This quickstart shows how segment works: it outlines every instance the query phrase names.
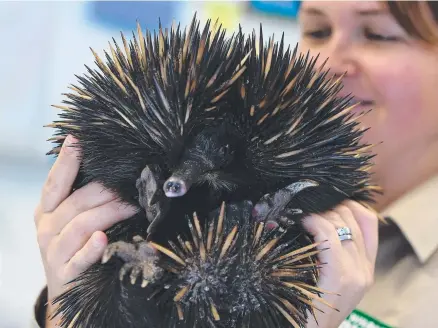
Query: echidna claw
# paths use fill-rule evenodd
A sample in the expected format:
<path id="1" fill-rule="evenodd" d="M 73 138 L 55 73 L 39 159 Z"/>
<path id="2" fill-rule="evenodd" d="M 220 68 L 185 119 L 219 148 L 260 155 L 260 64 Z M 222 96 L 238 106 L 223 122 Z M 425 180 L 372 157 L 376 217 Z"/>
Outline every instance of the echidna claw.
<path id="1" fill-rule="evenodd" d="M 299 214 L 303 214 L 303 211 L 301 209 L 295 208 L 285 208 L 281 213 L 282 217 L 294 216 Z"/>
<path id="2" fill-rule="evenodd" d="M 102 264 L 104 264 L 108 262 L 113 256 L 118 254 L 119 252 L 128 254 L 130 253 L 134 253 L 136 252 L 135 245 L 131 244 L 121 241 L 110 244 L 110 245 L 107 246 L 102 257 Z"/>
<path id="3" fill-rule="evenodd" d="M 140 176 L 136 182 L 136 187 L 138 191 L 138 198 L 140 206 L 145 210 L 147 219 L 155 225 L 164 217 L 168 209 L 170 200 L 166 197 L 162 188 L 161 187 L 165 180 L 163 176 L 162 169 L 157 165 L 147 165 L 142 171 Z"/>
<path id="4" fill-rule="evenodd" d="M 319 183 L 315 181 L 306 179 L 307 180 L 301 180 L 297 182 L 295 182 L 285 187 L 284 189 L 289 191 L 293 195 L 295 195 L 301 191 L 307 188 L 311 187 L 315 187 L 319 186 Z"/>
<path id="5" fill-rule="evenodd" d="M 148 284 L 144 281 L 150 281 L 160 275 L 162 270 L 156 266 L 156 262 L 158 259 L 158 252 L 146 241 L 140 236 L 133 236 L 133 243 L 124 242 L 124 241 L 115 242 L 107 246 L 107 247 L 102 258 L 102 263 L 107 263 L 112 256 L 117 256 L 125 262 L 119 272 L 119 277 L 122 282 L 124 278 L 130 270 L 130 280 L 131 284 L 135 284 L 139 276 L 142 276 L 142 286 Z"/>
<path id="6" fill-rule="evenodd" d="M 302 181 L 295 182 L 273 193 L 264 195 L 254 206 L 252 216 L 257 221 L 276 221 L 284 225 L 284 223 L 289 223 L 287 218 L 302 214 L 302 210 L 295 208 L 288 208 L 288 205 L 299 192 L 310 187 L 316 187 L 320 184 L 311 180 L 300 180 Z M 286 222 L 283 222 L 284 218 L 286 218 Z"/>
<path id="7" fill-rule="evenodd" d="M 137 235 L 133 237 L 133 242 L 135 243 L 139 243 L 143 241 L 144 241 L 143 237 L 142 237 L 138 235 Z"/>
<path id="8" fill-rule="evenodd" d="M 287 216 L 281 216 L 279 219 L 279 223 L 284 227 L 290 227 L 296 224 L 296 221 Z M 291 215 L 295 215 L 293 214 L 288 214 Z"/>

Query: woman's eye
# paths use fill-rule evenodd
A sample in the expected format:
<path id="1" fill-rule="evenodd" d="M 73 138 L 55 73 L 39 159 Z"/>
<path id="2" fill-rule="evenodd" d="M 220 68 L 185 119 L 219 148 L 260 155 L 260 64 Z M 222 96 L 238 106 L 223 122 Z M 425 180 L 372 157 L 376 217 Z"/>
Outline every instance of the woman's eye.
<path id="1" fill-rule="evenodd" d="M 399 38 L 395 36 L 391 36 L 383 35 L 376 33 L 373 32 L 368 29 L 365 29 L 365 35 L 367 39 L 374 41 L 381 41 L 392 42 L 399 41 Z"/>
<path id="2" fill-rule="evenodd" d="M 313 30 L 315 31 L 305 32 L 304 34 L 305 36 L 317 39 L 323 39 L 329 37 L 331 34 L 331 29 L 327 28 L 328 29 Z"/>

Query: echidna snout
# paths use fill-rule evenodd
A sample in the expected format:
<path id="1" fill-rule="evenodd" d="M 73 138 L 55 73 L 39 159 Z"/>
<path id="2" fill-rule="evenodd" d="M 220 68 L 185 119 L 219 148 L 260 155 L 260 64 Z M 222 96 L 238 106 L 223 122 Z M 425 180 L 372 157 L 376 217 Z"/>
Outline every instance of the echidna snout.
<path id="1" fill-rule="evenodd" d="M 198 185 L 208 181 L 211 186 L 215 186 L 226 185 L 226 181 L 222 180 L 221 172 L 234 161 L 238 146 L 238 134 L 233 129 L 233 127 L 229 127 L 227 121 L 221 124 L 205 128 L 199 133 L 194 138 L 184 151 L 178 166 L 172 170 L 172 174 L 164 183 L 163 188 L 166 196 L 171 198 L 184 196 L 193 185 Z"/>
<path id="2" fill-rule="evenodd" d="M 176 197 L 180 197 L 186 194 L 188 190 L 189 186 L 181 179 L 174 177 L 170 177 L 164 184 L 164 191 L 166 196 L 170 198 Z"/>

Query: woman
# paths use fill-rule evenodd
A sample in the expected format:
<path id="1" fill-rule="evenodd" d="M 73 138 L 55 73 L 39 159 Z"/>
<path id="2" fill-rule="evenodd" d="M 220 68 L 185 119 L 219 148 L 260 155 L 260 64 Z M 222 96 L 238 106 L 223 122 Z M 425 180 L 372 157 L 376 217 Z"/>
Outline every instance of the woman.
<path id="1" fill-rule="evenodd" d="M 370 44 L 362 42 L 371 32 L 377 34 L 372 20 L 366 21 L 367 25 L 359 25 L 356 11 L 367 5 L 374 10 L 363 13 L 364 19 L 377 9 L 382 11 L 381 3 L 328 3 L 304 2 L 300 18 L 304 34 L 301 46 L 331 57 L 334 73 L 341 74 L 347 69 L 346 92 L 355 92 L 364 103 L 361 109 L 371 105 L 377 109 L 361 123 L 373 126 L 373 130 L 368 132 L 366 138 L 371 141 L 385 141 L 385 145 L 379 145 L 376 177 L 387 190 L 386 198 L 379 199 L 378 206 L 382 209 L 421 182 L 432 176 L 436 171 L 438 160 L 434 159 L 430 140 L 437 136 L 430 132 L 437 131 L 437 115 L 432 109 L 433 99 L 426 90 L 433 87 L 432 61 L 434 57 L 425 49 L 434 48 L 422 42 L 396 45 L 394 49 L 381 47 L 382 41 Z M 37 304 L 36 311 L 40 327 L 54 327 L 56 319 L 42 324 L 46 311 L 43 305 L 47 298 L 52 299 L 62 291 L 63 285 L 100 258 L 107 243 L 106 236 L 102 231 L 115 223 L 132 215 L 133 209 L 120 206 L 114 196 L 107 192 L 101 192 L 100 186 L 91 184 L 67 197 L 79 166 L 75 151 L 64 146 L 60 155 L 50 173 L 42 193 L 41 201 L 34 213 L 40 247 L 48 284 Z M 321 216 L 314 215 L 304 220 L 305 226 L 317 241 L 328 240 L 320 246 L 331 248 L 321 254 L 320 261 L 326 263 L 321 272 L 320 288 L 343 295 L 326 294 L 324 298 L 340 311 L 334 311 L 321 304 L 315 304 L 326 313 L 316 312 L 318 324 L 311 318 L 307 327 L 318 327 L 327 328 L 338 327 L 359 303 L 372 282 L 377 251 L 377 221 L 375 215 L 355 202 L 348 202 Z M 408 327 L 428 327 L 426 320 L 417 324 L 421 315 L 404 318 L 400 316 L 395 318 L 378 312 L 369 304 L 380 301 L 374 298 L 363 308 L 387 323 Z M 377 270 L 376 282 L 379 289 L 385 290 L 387 283 L 385 268 L 381 263 Z M 353 240 L 340 241 L 336 228 L 348 226 L 353 231 Z M 389 13 L 382 13 L 383 19 L 391 21 L 398 33 L 404 32 Z M 423 267 L 414 268 L 410 253 L 402 256 L 411 264 L 411 272 L 423 272 Z M 396 301 L 394 295 L 388 294 L 378 309 Z M 401 56 L 400 51 L 410 51 L 409 61 L 394 61 Z M 378 74 L 388 77 L 391 71 L 397 73 L 392 80 L 378 80 Z M 393 140 L 400 140 L 405 148 L 413 151 L 401 152 L 402 148 Z M 428 295 L 421 287 L 413 285 L 419 294 Z M 358 74 L 366 74 L 367 79 L 359 80 Z M 422 20 L 431 19 L 422 11 Z M 425 281 L 423 286 L 437 288 Z M 389 251 L 384 239 L 383 250 Z M 382 55 L 387 56 L 386 63 L 382 62 Z M 388 270 L 399 267 L 397 262 Z M 394 116 L 394 107 L 400 112 Z M 401 164 L 396 170 L 393 163 Z M 404 86 L 409 80 L 415 83 Z M 375 78 L 380 84 L 372 84 Z M 401 81 L 402 75 L 409 78 Z M 401 310 L 409 311 L 413 306 Z M 414 107 L 416 115 L 411 114 Z M 375 294 L 376 287 L 370 291 Z M 377 66 L 372 66 L 373 59 Z M 398 130 L 403 130 L 399 137 Z"/>
<path id="2" fill-rule="evenodd" d="M 373 2 L 326 2 L 304 1 L 300 10 L 299 20 L 301 35 L 300 45 L 303 51 L 310 50 L 313 55 L 320 53 L 321 61 L 329 57 L 327 65 L 332 73 L 340 75 L 347 72 L 343 80 L 345 94 L 352 93 L 362 104 L 358 110 L 374 109 L 360 121 L 364 128 L 370 127 L 365 136 L 366 142 L 377 144 L 374 177 L 384 190 L 384 195 L 378 199 L 376 210 L 391 218 L 392 225 L 381 229 L 379 252 L 376 264 L 375 283 L 359 305 L 359 309 L 391 326 L 402 327 L 438 327 L 435 297 L 438 293 L 438 189 L 438 2 L 377 1 Z"/>

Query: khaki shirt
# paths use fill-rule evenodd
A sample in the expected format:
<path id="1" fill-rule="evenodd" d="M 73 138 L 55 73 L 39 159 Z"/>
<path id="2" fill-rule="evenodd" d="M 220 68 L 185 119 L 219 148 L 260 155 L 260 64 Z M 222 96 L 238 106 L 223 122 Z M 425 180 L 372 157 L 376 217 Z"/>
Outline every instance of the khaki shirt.
<path id="1" fill-rule="evenodd" d="M 381 228 L 378 256 L 376 264 L 375 283 L 357 308 L 391 327 L 410 328 L 438 328 L 438 175 L 433 178 L 394 203 L 383 212 L 383 216 L 391 218 L 394 224 Z"/>
<path id="2" fill-rule="evenodd" d="M 390 217 L 393 224 L 381 226 L 379 248 L 375 274 L 375 284 L 359 305 L 358 309 L 372 317 L 391 327 L 404 328 L 438 328 L 438 175 L 397 201 L 383 212 L 383 216 Z M 34 319 L 32 327 L 41 327 L 38 323 L 44 315 L 44 305 L 47 300 L 47 289 L 45 288 L 41 294 L 35 307 Z"/>

